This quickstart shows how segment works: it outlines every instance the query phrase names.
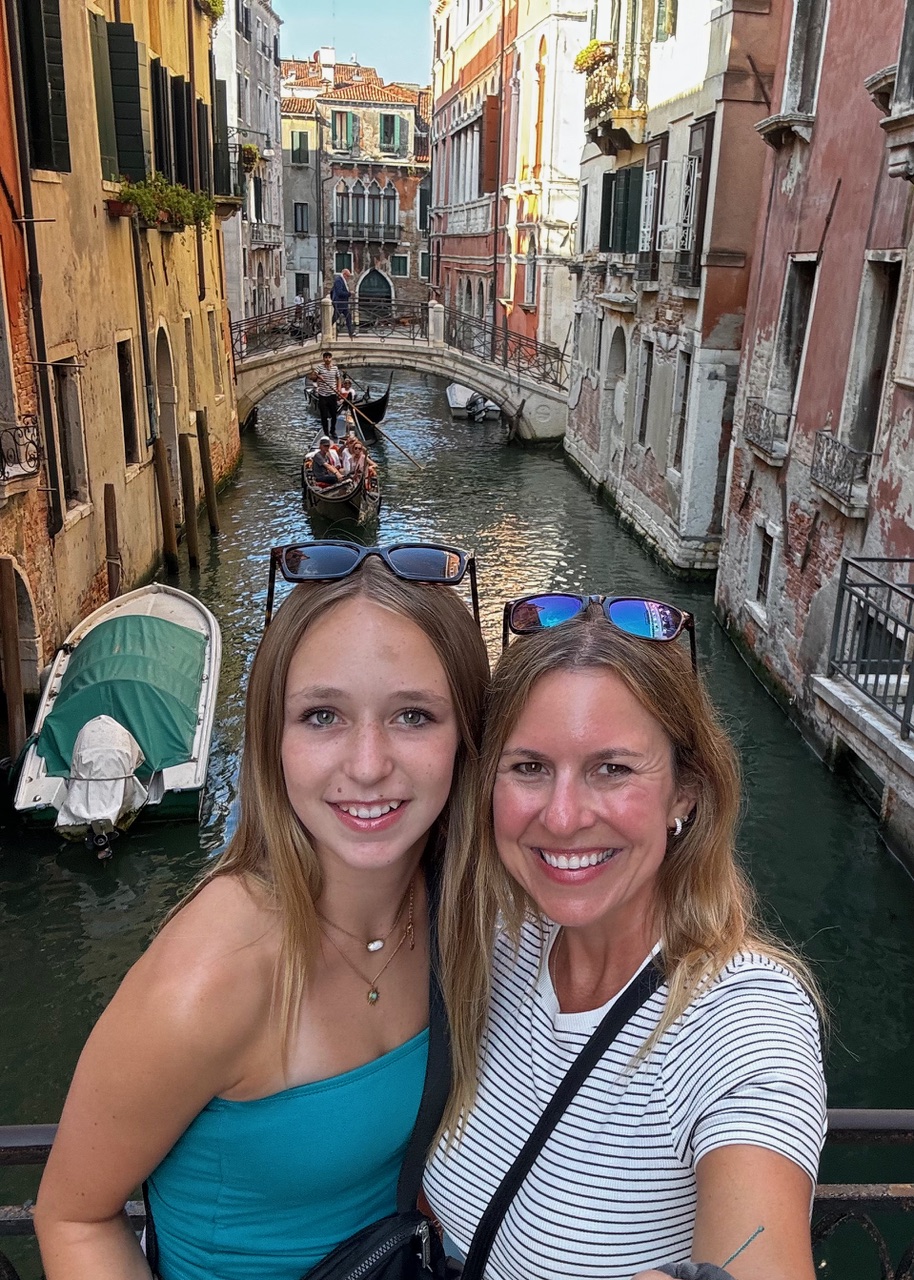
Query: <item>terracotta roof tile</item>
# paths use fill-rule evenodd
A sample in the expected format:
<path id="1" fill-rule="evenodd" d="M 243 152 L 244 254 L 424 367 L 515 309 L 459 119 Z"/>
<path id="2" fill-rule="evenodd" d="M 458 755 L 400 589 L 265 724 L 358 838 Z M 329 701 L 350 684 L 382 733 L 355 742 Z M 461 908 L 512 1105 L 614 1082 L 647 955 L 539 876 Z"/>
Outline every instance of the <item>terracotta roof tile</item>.
<path id="1" fill-rule="evenodd" d="M 314 115 L 316 110 L 315 98 L 292 97 L 282 97 L 280 104 L 281 115 Z"/>
<path id="2" fill-rule="evenodd" d="M 352 102 L 416 106 L 416 95 L 400 88 L 383 85 L 380 81 L 374 83 L 367 83 L 363 82 L 339 86 L 318 95 L 321 101 Z"/>

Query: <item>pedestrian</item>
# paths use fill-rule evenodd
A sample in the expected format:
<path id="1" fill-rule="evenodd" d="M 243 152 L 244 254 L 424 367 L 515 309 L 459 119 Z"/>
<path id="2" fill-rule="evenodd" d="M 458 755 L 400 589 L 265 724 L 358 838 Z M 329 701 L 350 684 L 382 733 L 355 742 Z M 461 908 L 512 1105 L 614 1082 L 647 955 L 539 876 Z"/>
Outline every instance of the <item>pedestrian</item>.
<path id="1" fill-rule="evenodd" d="M 468 814 L 488 665 L 481 634 L 468 608 L 450 586 L 466 573 L 470 557 L 457 549 L 403 546 L 382 555 L 350 544 L 347 565 L 339 542 L 277 549 L 282 573 L 297 583 L 264 633 L 248 681 L 239 824 L 225 852 L 168 919 L 103 1013 L 79 1061 L 38 1197 L 35 1220 L 47 1280 L 102 1276 L 149 1280 L 151 1269 L 164 1280 L 297 1280 L 349 1237 L 395 1211 L 400 1166 L 417 1116 L 429 1052 L 429 968 L 434 880 Z M 146 1261 L 122 1206 L 145 1179 L 159 1260 Z"/>
<path id="2" fill-rule="evenodd" d="M 350 269 L 346 268 L 334 276 L 330 295 L 333 306 L 333 313 L 334 323 L 338 325 L 341 317 L 345 322 L 349 338 L 353 338 L 353 327 L 351 313 L 351 291 L 350 287 L 351 275 Z"/>
<path id="3" fill-rule="evenodd" d="M 694 668 L 694 624 L 689 614 L 656 601 L 546 593 L 506 604 L 503 630 L 521 637 L 503 652 L 488 695 L 476 825 L 448 865 L 441 917 L 446 990 L 450 991 L 455 1085 L 442 1139 L 426 1172 L 425 1191 L 450 1240 L 465 1253 L 500 1182 L 583 1048 L 603 1024 L 592 1063 L 497 1226 L 485 1273 L 489 1280 L 626 1280 L 663 1265 L 669 1275 L 726 1278 L 729 1261 L 740 1280 L 814 1280 L 809 1213 L 827 1121 L 816 990 L 804 964 L 760 927 L 733 845 L 741 807 L 737 757 Z M 686 630 L 693 645 L 693 664 L 676 639 Z"/>
<path id="4" fill-rule="evenodd" d="M 338 367 L 334 364 L 332 352 L 326 349 L 322 354 L 322 364 L 310 371 L 308 376 L 314 384 L 316 394 L 322 429 L 326 434 L 335 439 L 337 434 L 336 429 L 341 383 L 341 373 Z"/>

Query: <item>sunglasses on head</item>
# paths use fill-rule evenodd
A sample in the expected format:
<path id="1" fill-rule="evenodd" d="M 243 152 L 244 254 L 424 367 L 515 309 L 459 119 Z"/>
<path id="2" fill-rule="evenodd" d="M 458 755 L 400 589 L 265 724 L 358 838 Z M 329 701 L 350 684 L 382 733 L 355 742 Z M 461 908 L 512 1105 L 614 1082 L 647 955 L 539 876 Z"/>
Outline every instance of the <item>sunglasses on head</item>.
<path id="1" fill-rule="evenodd" d="M 697 670 L 694 618 L 691 614 L 666 603 L 641 597 L 610 597 L 602 595 L 582 595 L 562 593 L 546 593 L 527 596 L 505 603 L 503 621 L 503 649 L 507 647 L 510 634 L 525 636 L 562 624 L 584 613 L 591 604 L 599 605 L 607 621 L 627 634 L 650 641 L 667 642 L 676 640 L 684 631 L 688 631 L 693 670 Z"/>
<path id="2" fill-rule="evenodd" d="M 455 586 L 469 573 L 474 617 L 478 625 L 480 620 L 475 558 L 474 553 L 441 544 L 415 542 L 369 547 L 346 541 L 322 540 L 272 547 L 271 554 L 265 625 L 272 619 L 276 571 L 288 582 L 330 581 L 347 577 L 360 566 L 367 557 L 376 555 L 396 577 L 408 581 Z"/>

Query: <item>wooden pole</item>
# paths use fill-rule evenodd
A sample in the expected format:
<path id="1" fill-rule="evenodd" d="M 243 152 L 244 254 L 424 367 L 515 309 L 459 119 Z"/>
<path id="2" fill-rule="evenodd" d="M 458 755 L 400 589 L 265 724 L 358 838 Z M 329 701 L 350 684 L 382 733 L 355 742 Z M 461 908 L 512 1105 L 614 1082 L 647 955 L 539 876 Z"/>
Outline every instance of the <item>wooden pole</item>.
<path id="1" fill-rule="evenodd" d="M 423 471 L 426 467 L 421 463 L 392 437 L 389 433 L 385 431 L 376 423 L 370 421 L 365 414 L 360 411 L 358 406 L 350 401 L 350 406 L 359 417 L 364 417 L 369 422 L 373 429 L 392 444 L 411 461 L 416 468 Z"/>
<path id="2" fill-rule="evenodd" d="M 26 739 L 26 730 L 23 687 L 20 652 L 16 573 L 13 561 L 9 556 L 0 556 L 0 643 L 2 647 L 4 687 L 7 709 L 7 727 L 9 752 L 13 758 L 17 757 Z"/>
<path id="3" fill-rule="evenodd" d="M 109 601 L 119 595 L 122 583 L 122 567 L 120 555 L 116 494 L 113 484 L 106 483 L 104 487 L 104 513 L 108 590 Z"/>
<path id="4" fill-rule="evenodd" d="M 193 455 L 191 447 L 191 436 L 182 432 L 179 436 L 179 453 L 183 507 L 184 511 L 184 526 L 190 566 L 194 568 L 199 567 L 199 550 L 196 495 L 193 464 Z"/>
<path id="5" fill-rule="evenodd" d="M 219 534 L 220 530 L 216 490 L 213 473 L 209 433 L 208 433 L 207 409 L 196 409 L 196 425 L 202 477 L 211 534 Z"/>
<path id="6" fill-rule="evenodd" d="M 178 569 L 177 538 L 174 521 L 174 509 L 166 446 L 163 438 L 158 435 L 153 444 L 153 456 L 163 533 L 163 553 L 166 569 L 171 573 L 176 573 Z"/>

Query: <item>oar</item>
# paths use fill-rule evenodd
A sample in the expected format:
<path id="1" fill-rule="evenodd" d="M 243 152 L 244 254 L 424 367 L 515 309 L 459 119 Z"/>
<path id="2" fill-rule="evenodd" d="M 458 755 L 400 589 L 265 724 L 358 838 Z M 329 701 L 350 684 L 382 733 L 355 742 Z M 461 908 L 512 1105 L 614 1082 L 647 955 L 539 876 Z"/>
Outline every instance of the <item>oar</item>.
<path id="1" fill-rule="evenodd" d="M 402 446 L 387 432 L 381 428 L 378 424 L 373 422 L 359 409 L 357 405 L 352 404 L 352 408 L 360 418 L 365 418 L 369 423 L 373 429 L 392 444 L 402 453 L 420 470 L 424 470 L 425 466 L 421 463 L 407 450 Z"/>

